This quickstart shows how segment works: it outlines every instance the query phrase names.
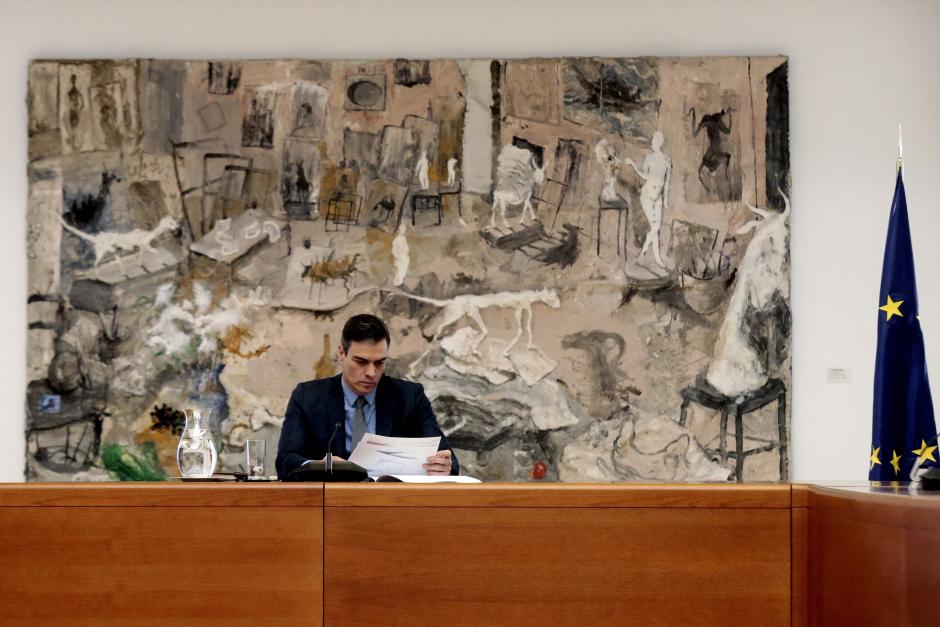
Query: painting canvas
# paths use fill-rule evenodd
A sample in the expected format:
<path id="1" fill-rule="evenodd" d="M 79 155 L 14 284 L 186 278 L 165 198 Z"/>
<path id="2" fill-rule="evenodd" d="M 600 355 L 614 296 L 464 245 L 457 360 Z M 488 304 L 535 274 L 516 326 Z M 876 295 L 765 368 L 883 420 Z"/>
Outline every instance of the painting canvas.
<path id="1" fill-rule="evenodd" d="M 488 481 L 762 481 L 788 478 L 790 369 L 789 236 L 790 193 L 787 62 L 786 57 L 642 58 L 303 60 L 39 60 L 29 68 L 27 480 L 95 480 L 165 477 L 177 474 L 175 455 L 186 406 L 208 407 L 223 471 L 242 467 L 246 439 L 266 439 L 273 453 L 290 392 L 297 382 L 337 374 L 336 350 L 343 321 L 355 313 L 373 312 L 387 322 L 392 338 L 388 374 L 421 382 L 465 472 Z"/>

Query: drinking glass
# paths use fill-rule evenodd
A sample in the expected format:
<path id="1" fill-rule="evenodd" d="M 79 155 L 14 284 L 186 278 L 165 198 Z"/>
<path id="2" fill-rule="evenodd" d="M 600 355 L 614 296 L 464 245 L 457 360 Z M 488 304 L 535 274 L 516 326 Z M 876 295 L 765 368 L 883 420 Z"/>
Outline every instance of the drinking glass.
<path id="1" fill-rule="evenodd" d="M 246 453 L 247 479 L 251 480 L 266 479 L 265 469 L 266 461 L 266 440 L 259 440 L 249 439 L 246 445 Z"/>

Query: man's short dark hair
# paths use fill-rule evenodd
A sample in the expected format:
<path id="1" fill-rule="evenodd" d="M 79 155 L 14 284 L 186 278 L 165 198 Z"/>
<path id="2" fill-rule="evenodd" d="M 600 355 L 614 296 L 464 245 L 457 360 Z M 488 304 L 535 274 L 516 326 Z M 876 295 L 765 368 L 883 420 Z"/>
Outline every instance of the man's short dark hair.
<path id="1" fill-rule="evenodd" d="M 390 336 L 386 325 L 376 316 L 369 314 L 358 314 L 348 319 L 343 328 L 341 338 L 341 344 L 344 351 L 348 351 L 349 347 L 352 342 L 362 342 L 377 343 L 385 340 L 390 346 Z"/>

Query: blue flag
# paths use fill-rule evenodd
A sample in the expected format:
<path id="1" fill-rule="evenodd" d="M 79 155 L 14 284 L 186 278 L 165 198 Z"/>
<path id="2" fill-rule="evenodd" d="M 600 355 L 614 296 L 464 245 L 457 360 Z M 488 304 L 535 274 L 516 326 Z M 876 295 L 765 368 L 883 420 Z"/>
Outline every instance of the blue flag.
<path id="1" fill-rule="evenodd" d="M 911 236 L 902 173 L 899 168 L 890 217 L 884 256 L 878 315 L 878 339 L 875 369 L 872 442 L 869 479 L 884 481 L 907 481 L 915 463 L 922 468 L 938 465 L 938 459 L 935 421 L 926 365 L 924 343 L 920 324 Z"/>

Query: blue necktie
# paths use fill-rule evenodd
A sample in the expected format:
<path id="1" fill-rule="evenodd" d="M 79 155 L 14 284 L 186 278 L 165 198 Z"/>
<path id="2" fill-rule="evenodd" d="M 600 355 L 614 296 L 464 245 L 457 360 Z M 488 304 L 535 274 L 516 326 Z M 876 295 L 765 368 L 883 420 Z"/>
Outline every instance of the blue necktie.
<path id="1" fill-rule="evenodd" d="M 358 396 L 355 402 L 355 407 L 352 419 L 352 447 L 350 453 L 354 450 L 359 442 L 368 430 L 365 418 L 364 407 L 367 402 L 366 398 L 362 396 Z"/>

